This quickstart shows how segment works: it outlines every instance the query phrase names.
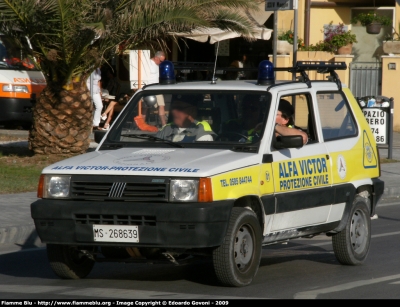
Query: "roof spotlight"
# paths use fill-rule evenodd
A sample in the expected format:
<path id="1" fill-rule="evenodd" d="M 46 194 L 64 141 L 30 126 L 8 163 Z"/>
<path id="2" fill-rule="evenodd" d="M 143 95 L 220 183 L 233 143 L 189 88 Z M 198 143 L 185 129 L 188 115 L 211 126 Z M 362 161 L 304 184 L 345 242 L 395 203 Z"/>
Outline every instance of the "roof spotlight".
<path id="1" fill-rule="evenodd" d="M 176 82 L 174 68 L 174 66 L 172 62 L 167 60 L 164 60 L 159 66 L 159 83 L 162 84 L 175 84 Z"/>
<path id="2" fill-rule="evenodd" d="M 260 62 L 258 69 L 258 78 L 257 85 L 271 85 L 275 83 L 274 71 L 274 67 L 272 63 L 268 60 L 265 60 Z"/>

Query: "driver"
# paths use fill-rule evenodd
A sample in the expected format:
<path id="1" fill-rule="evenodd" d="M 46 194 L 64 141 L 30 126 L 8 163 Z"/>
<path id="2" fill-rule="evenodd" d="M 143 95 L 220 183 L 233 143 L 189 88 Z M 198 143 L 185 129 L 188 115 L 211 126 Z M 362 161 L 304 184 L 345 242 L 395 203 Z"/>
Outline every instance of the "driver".
<path id="1" fill-rule="evenodd" d="M 202 95 L 177 95 L 172 103 L 170 112 L 171 112 L 173 122 L 163 126 L 159 132 L 157 132 L 156 137 L 157 137 L 175 142 L 184 142 L 207 141 L 213 141 L 216 135 L 212 130 L 208 122 L 196 120 L 197 114 L 197 103 L 202 101 Z"/>

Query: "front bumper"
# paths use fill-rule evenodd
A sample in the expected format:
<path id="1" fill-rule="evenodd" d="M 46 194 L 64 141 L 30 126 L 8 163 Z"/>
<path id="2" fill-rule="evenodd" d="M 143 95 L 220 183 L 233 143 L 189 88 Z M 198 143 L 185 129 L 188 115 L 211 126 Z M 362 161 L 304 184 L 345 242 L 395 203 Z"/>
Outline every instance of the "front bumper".
<path id="1" fill-rule="evenodd" d="M 43 243 L 79 245 L 126 246 L 172 248 L 185 248 L 183 249 L 214 247 L 220 245 L 225 235 L 233 204 L 233 200 L 220 201 L 209 203 L 152 203 L 118 202 L 82 201 L 42 199 L 31 204 L 31 213 L 38 234 Z M 93 224 L 111 224 L 117 224 L 128 219 L 137 221 L 141 220 L 138 227 L 140 243 L 104 243 L 94 242 L 93 235 Z"/>
<path id="2" fill-rule="evenodd" d="M 32 107 L 35 100 L 31 99 L 13 98 L 0 98 L 0 122 L 12 122 L 16 121 L 27 122 L 32 122 Z"/>

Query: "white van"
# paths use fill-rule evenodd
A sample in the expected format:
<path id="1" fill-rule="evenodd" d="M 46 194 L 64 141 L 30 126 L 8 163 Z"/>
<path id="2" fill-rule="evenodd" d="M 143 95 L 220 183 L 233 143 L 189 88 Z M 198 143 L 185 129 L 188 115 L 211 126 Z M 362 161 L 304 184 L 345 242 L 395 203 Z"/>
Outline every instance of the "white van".
<path id="1" fill-rule="evenodd" d="M 16 124 L 29 125 L 32 121 L 32 106 L 35 102 L 37 97 L 46 85 L 45 77 L 36 63 L 32 59 L 34 57 L 23 50 L 32 49 L 28 38 L 22 36 L 19 40 L 0 33 L 0 123 L 7 126 Z"/>
<path id="2" fill-rule="evenodd" d="M 161 79 L 173 70 L 172 63 L 165 60 L 160 66 L 160 84 L 149 85 L 136 92 L 102 139 L 97 137 L 103 131 L 95 131 L 99 145 L 95 151 L 55 163 L 43 170 L 38 189 L 38 200 L 30 205 L 38 236 L 46 243 L 49 261 L 54 273 L 63 278 L 76 279 L 88 276 L 95 262 L 162 263 L 183 264 L 200 257 L 211 257 L 218 280 L 225 286 L 245 286 L 251 283 L 258 270 L 262 246 L 299 238 L 310 238 L 321 233 L 331 237 L 334 253 L 339 264 L 360 265 L 367 257 L 371 241 L 371 219 L 384 188 L 384 182 L 380 180 L 380 162 L 375 139 L 359 105 L 348 88 L 342 85 L 334 70 L 347 68 L 345 63 L 298 63 L 296 67 L 280 68 L 303 73 L 303 81 L 274 81 L 269 72 L 265 78 L 262 69 L 273 72 L 272 63 L 260 62 L 259 80 L 174 83 L 174 77 Z M 168 124 L 153 131 L 149 125 L 152 115 L 140 116 L 141 103 L 163 94 L 169 114 Z M 283 126 L 278 120 L 286 110 L 292 110 L 293 127 L 286 127 L 290 134 L 282 134 Z M 308 70 L 330 73 L 332 78 L 326 81 L 310 81 L 307 75 Z M 244 125 L 251 120 L 255 123 L 252 127 Z"/>

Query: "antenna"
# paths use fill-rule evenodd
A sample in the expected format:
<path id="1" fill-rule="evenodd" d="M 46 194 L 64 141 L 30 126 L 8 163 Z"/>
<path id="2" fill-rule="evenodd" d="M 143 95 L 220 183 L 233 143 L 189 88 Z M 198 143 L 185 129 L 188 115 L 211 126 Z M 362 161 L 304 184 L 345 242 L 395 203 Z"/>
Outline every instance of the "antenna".
<path id="1" fill-rule="evenodd" d="M 216 84 L 215 71 L 216 73 L 216 65 L 219 49 L 219 40 L 217 43 L 217 49 L 215 59 L 213 74 L 211 81 L 211 84 Z"/>

